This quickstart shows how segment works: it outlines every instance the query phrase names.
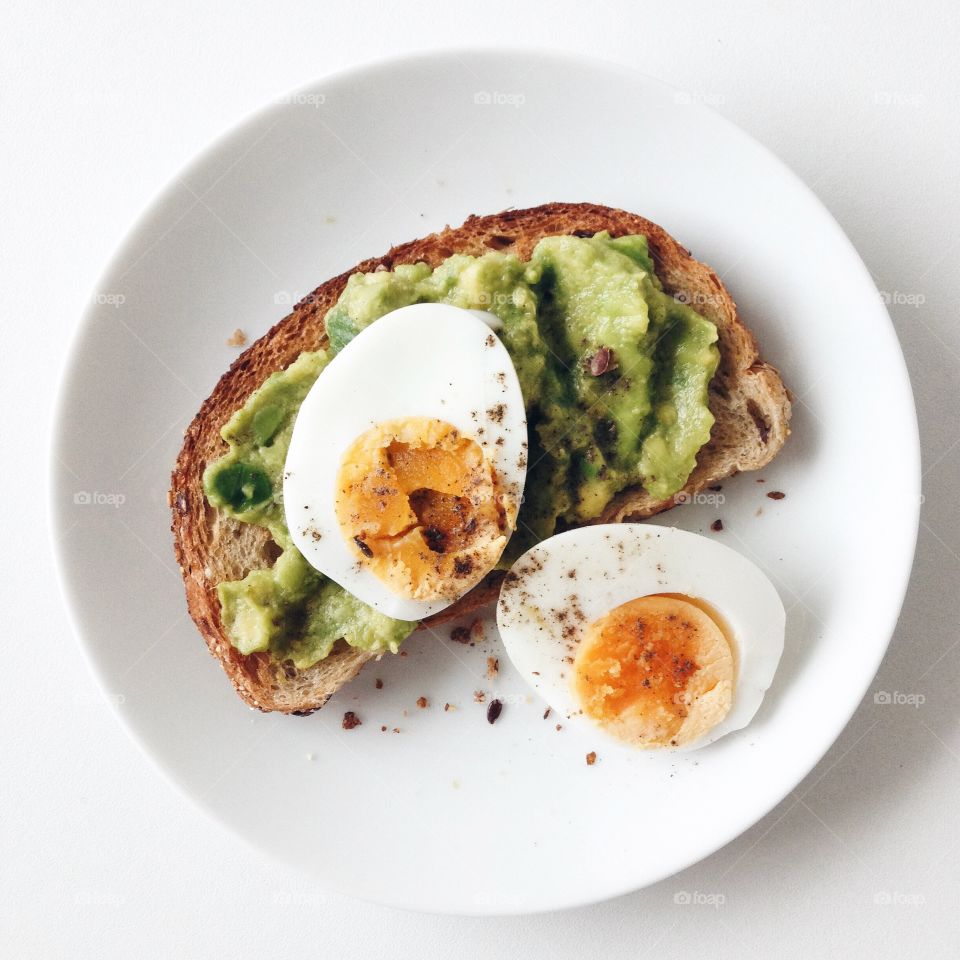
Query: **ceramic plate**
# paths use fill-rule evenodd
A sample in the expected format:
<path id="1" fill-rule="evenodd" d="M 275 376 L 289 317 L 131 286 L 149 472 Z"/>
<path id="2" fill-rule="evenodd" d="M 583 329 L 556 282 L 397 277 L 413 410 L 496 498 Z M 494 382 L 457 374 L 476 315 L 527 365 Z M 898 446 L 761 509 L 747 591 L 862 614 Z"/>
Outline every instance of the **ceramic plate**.
<path id="1" fill-rule="evenodd" d="M 536 911 L 597 901 L 652 883 L 702 858 L 750 827 L 784 797 L 829 749 L 867 689 L 894 629 L 912 561 L 919 505 L 919 453 L 913 400 L 896 336 L 863 263 L 829 213 L 781 161 L 695 98 L 619 66 L 527 52 L 457 52 L 376 64 L 327 78 L 266 108 L 215 143 L 173 181 L 137 223 L 99 282 L 73 344 L 60 395 L 53 450 L 52 523 L 66 593 L 88 658 L 124 724 L 160 767 L 209 813 L 258 847 L 312 873 L 329 888 L 374 901 L 429 911 L 482 914 Z M 499 678 L 486 678 L 486 658 L 501 649 L 492 621 L 475 647 L 451 642 L 448 632 L 416 634 L 405 646 L 406 655 L 370 665 L 319 713 L 307 718 L 255 714 L 238 699 L 189 619 L 173 554 L 166 491 L 184 428 L 239 350 L 226 344 L 236 328 L 258 337 L 316 284 L 389 246 L 480 214 L 556 200 L 589 201 L 633 210 L 660 224 L 721 274 L 762 346 L 796 396 L 792 438 L 769 470 L 723 483 L 723 490 L 670 512 L 661 521 L 716 537 L 753 560 L 775 583 L 787 609 L 786 651 L 773 687 L 751 726 L 691 755 L 649 754 L 620 749 L 543 717 L 545 707 L 502 658 Z M 475 691 L 506 705 L 493 726 Z M 361 727 L 341 729 L 346 709 L 362 717 Z"/>

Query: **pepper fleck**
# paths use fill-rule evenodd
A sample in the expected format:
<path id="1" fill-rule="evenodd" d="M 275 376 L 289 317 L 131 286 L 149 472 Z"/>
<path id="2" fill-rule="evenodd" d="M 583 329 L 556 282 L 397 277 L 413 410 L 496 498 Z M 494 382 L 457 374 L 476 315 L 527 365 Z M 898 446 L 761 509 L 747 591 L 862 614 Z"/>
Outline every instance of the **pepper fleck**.
<path id="1" fill-rule="evenodd" d="M 353 539 L 356 545 L 362 554 L 368 558 L 372 558 L 374 554 L 372 550 L 361 537 L 355 536 Z"/>

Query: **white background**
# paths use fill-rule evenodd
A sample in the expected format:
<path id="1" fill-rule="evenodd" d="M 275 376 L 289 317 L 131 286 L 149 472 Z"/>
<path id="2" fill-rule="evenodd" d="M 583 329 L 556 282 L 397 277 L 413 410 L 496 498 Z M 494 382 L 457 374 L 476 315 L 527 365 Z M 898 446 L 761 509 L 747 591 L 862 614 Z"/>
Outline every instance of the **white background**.
<path id="1" fill-rule="evenodd" d="M 960 17 L 954 4 L 780 3 L 481 3 L 273 2 L 258 11 L 170 0 L 152 5 L 7 3 L 0 14 L 0 98 L 4 127 L 1 175 L 3 372 L 0 381 L 4 571 L 0 596 L 5 679 L 0 697 L 0 954 L 12 957 L 203 957 L 327 954 L 338 957 L 688 957 L 698 950 L 711 957 L 943 957 L 954 954 L 960 934 L 960 726 L 957 708 L 960 418 L 960 326 L 957 322 L 960 197 L 957 190 Z M 469 920 L 406 914 L 340 898 L 252 851 L 200 814 L 167 783 L 124 735 L 90 678 L 54 585 L 44 511 L 51 392 L 73 331 L 109 255 L 153 195 L 207 141 L 260 105 L 328 71 L 406 50 L 469 45 L 539 45 L 597 55 L 639 68 L 706 100 L 781 156 L 818 193 L 851 237 L 891 305 L 917 396 L 924 451 L 924 504 L 916 570 L 898 631 L 872 690 L 833 750 L 789 798 L 753 829 L 713 857 L 654 888 L 590 909 L 521 919 Z M 863 467 L 864 484 L 898 452 L 889 448 Z M 880 691 L 907 695 L 920 706 L 874 703 Z"/>

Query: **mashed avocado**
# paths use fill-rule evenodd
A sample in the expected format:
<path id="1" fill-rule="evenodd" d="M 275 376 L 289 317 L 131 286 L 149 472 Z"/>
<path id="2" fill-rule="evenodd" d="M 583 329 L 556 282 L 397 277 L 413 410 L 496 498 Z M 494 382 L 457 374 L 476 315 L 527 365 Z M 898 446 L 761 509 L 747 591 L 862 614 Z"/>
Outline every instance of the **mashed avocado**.
<path id="1" fill-rule="evenodd" d="M 210 503 L 239 520 L 266 526 L 281 552 L 274 565 L 218 587 L 227 634 L 241 653 L 267 651 L 302 668 L 325 658 L 337 638 L 375 652 L 394 651 L 416 625 L 392 620 L 364 605 L 310 567 L 292 543 L 284 521 L 282 491 L 284 462 L 298 408 L 329 359 L 364 328 L 393 309 L 416 303 L 437 302 L 490 311 L 504 322 L 500 335 L 518 372 L 530 426 L 528 479 L 517 530 L 508 548 L 505 563 L 558 529 L 597 518 L 615 493 L 640 484 L 659 500 L 683 487 L 713 424 L 706 393 L 719 359 L 714 325 L 661 290 L 643 235 L 615 238 L 603 233 L 589 238 L 551 237 L 541 240 L 528 263 L 495 250 L 480 257 L 453 255 L 434 270 L 422 263 L 369 274 L 354 274 L 326 319 L 330 350 L 302 354 L 287 370 L 271 375 L 221 430 L 230 452 L 207 468 L 203 487 Z"/>

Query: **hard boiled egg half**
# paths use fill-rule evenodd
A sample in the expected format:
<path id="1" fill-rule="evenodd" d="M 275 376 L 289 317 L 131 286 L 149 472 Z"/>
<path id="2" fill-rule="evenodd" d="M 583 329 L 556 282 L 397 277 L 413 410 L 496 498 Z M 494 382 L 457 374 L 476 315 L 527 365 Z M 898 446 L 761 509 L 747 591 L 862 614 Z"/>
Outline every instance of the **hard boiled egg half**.
<path id="1" fill-rule="evenodd" d="M 296 420 L 285 465 L 283 494 L 286 520 L 294 543 L 310 564 L 364 602 L 399 620 L 417 621 L 444 608 L 479 582 L 496 564 L 515 526 L 526 474 L 527 430 L 522 394 L 512 360 L 492 328 L 499 322 L 492 315 L 439 304 L 421 304 L 395 310 L 364 329 L 332 359 L 306 396 Z"/>
<path id="2" fill-rule="evenodd" d="M 749 724 L 772 682 L 784 645 L 785 611 L 775 588 L 760 570 L 740 554 L 716 541 L 674 528 L 636 523 L 591 526 L 567 531 L 544 541 L 520 557 L 506 578 L 498 604 L 497 623 L 511 662 L 553 709 L 574 722 L 588 723 L 617 739 L 642 748 L 696 748 Z"/>

